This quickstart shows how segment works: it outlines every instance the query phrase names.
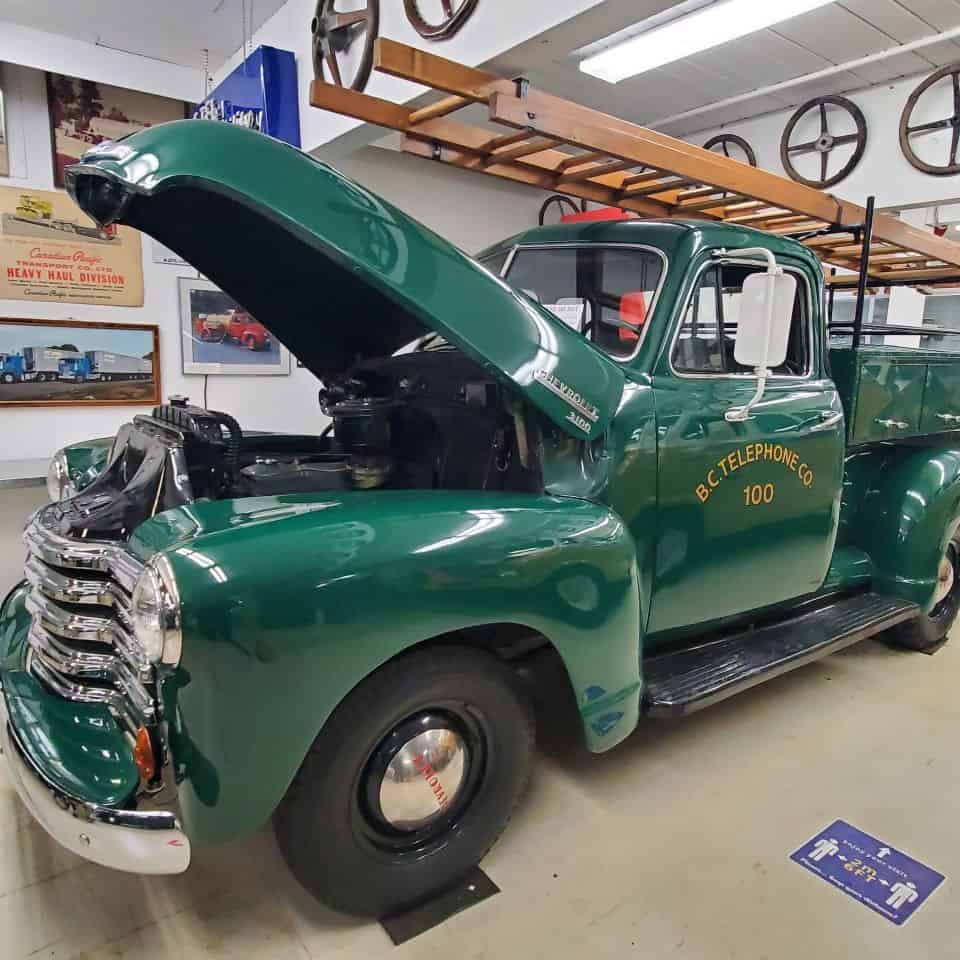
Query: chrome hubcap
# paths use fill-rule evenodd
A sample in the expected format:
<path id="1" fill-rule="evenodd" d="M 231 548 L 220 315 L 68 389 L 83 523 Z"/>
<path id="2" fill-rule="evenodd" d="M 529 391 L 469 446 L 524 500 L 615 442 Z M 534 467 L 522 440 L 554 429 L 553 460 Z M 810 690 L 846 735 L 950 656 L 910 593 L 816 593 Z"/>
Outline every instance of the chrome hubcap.
<path id="1" fill-rule="evenodd" d="M 938 572 L 938 579 L 934 601 L 934 607 L 942 602 L 950 593 L 954 585 L 955 577 L 955 570 L 950 547 L 947 552 L 941 560 Z"/>
<path id="2" fill-rule="evenodd" d="M 405 742 L 392 758 L 381 780 L 379 792 L 379 803 L 382 816 L 392 828 L 403 831 L 419 830 L 444 814 L 456 797 L 463 783 L 468 760 L 466 743 L 457 732 L 449 728 L 433 727 L 420 732 Z"/>

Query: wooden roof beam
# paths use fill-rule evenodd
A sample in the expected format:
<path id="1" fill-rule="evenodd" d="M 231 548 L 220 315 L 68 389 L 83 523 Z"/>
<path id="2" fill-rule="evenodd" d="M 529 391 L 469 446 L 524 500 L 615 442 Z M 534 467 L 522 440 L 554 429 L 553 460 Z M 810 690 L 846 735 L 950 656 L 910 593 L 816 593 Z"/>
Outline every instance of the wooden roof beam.
<path id="1" fill-rule="evenodd" d="M 558 186 L 566 183 L 582 181 L 632 168 L 637 165 L 631 161 L 615 161 L 607 163 L 600 163 L 585 169 L 564 173 L 557 178 L 556 182 Z"/>

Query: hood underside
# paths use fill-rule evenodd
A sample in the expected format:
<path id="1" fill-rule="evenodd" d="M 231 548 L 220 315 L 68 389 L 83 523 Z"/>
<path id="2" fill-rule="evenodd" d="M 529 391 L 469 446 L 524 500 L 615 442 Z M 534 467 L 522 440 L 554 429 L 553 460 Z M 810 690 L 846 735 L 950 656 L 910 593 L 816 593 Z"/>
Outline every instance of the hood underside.
<path id="1" fill-rule="evenodd" d="M 375 194 L 292 147 L 255 132 L 224 123 L 188 120 L 151 127 L 122 140 L 97 146 L 67 170 L 67 189 L 81 208 L 101 224 L 124 223 L 145 232 L 178 253 L 240 303 L 319 378 L 331 378 L 367 357 L 387 355 L 427 332 L 437 332 L 487 368 L 494 376 L 519 388 L 528 400 L 571 435 L 591 439 L 604 431 L 620 399 L 625 379 L 619 367 L 543 308 L 522 296 L 463 252 Z"/>

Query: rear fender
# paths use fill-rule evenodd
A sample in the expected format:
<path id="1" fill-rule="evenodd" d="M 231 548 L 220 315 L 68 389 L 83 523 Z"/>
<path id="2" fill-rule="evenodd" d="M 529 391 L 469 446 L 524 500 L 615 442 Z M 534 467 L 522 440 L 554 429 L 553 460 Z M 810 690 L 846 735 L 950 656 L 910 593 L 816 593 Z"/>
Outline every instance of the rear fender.
<path id="1" fill-rule="evenodd" d="M 183 601 L 183 658 L 178 672 L 163 685 L 168 717 L 179 717 L 173 750 L 187 777 L 180 792 L 184 823 L 193 840 L 221 841 L 253 829 L 270 816 L 332 710 L 364 677 L 401 652 L 434 637 L 488 624 L 512 623 L 538 631 L 558 650 L 578 700 L 588 746 L 603 751 L 626 737 L 638 720 L 640 611 L 636 552 L 630 533 L 610 508 L 580 500 L 518 494 L 391 491 L 194 504 L 162 514 L 139 529 L 132 545 L 146 556 L 159 546 L 172 562 Z"/>
<path id="2" fill-rule="evenodd" d="M 939 563 L 960 516 L 960 450 L 895 448 L 876 456 L 870 465 L 861 464 L 857 485 L 860 490 L 861 506 L 852 520 L 850 532 L 853 542 L 867 552 L 874 562 L 874 589 L 918 603 L 926 613 L 932 608 Z"/>

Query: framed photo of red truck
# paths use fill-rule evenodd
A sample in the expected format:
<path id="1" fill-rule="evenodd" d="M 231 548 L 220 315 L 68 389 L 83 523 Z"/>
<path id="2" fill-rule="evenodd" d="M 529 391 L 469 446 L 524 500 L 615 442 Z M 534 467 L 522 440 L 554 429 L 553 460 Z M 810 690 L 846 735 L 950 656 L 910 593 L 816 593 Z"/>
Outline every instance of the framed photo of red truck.
<path id="1" fill-rule="evenodd" d="M 159 328 L 155 325 L 89 322 L 83 321 L 0 318 L 0 406 L 25 406 L 155 405 L 160 403 Z"/>
<path id="2" fill-rule="evenodd" d="M 290 354 L 269 331 L 239 304 L 209 280 L 180 277 L 179 282 L 183 374 L 286 375 L 290 374 Z"/>

